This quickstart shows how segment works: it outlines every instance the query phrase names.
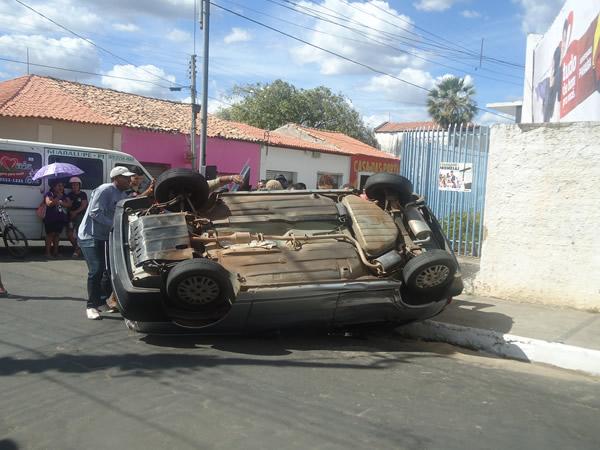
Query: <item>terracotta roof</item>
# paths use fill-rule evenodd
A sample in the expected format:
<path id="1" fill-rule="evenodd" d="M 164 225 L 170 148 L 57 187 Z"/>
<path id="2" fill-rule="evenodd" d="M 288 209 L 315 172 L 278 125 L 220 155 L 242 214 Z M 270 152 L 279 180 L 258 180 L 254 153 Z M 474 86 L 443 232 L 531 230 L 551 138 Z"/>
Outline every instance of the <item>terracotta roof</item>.
<path id="1" fill-rule="evenodd" d="M 431 121 L 422 121 L 418 122 L 385 122 L 374 129 L 375 133 L 391 133 L 404 131 L 417 129 L 422 128 L 429 128 L 436 127 L 435 122 Z"/>
<path id="2" fill-rule="evenodd" d="M 48 77 L 30 75 L 0 83 L 0 116 L 11 117 L 34 117 L 85 123 L 145 129 L 156 131 L 190 133 L 191 104 L 146 97 L 85 84 Z M 224 120 L 208 115 L 208 137 L 248 141 L 275 146 L 347 155 L 364 154 L 389 158 L 389 155 L 342 134 L 302 127 L 307 133 L 312 133 L 317 137 L 311 141 L 295 136 L 291 136 L 273 131 L 268 131 L 245 124 Z M 198 133 L 200 125 L 198 120 Z"/>
<path id="3" fill-rule="evenodd" d="M 340 132 L 325 130 L 293 124 L 289 124 L 276 130 L 276 132 L 282 133 L 291 132 L 295 135 L 300 136 L 304 135 L 305 143 L 307 138 L 317 142 L 321 142 L 336 147 L 341 153 L 349 155 L 363 155 L 394 160 L 399 160 L 390 154 L 379 150 L 369 145 Z"/>

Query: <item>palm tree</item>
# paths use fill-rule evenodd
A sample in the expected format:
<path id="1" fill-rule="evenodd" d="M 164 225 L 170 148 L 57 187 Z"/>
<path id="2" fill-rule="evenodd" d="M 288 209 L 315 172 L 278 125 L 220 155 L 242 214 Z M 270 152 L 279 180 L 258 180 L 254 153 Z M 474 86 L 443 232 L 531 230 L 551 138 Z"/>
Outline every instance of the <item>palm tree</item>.
<path id="1" fill-rule="evenodd" d="M 433 120 L 442 127 L 445 128 L 452 124 L 470 123 L 473 118 L 477 110 L 476 102 L 472 98 L 475 94 L 475 89 L 472 84 L 465 82 L 465 78 L 461 78 L 453 76 L 444 77 L 428 94 L 427 103 L 428 111 Z"/>

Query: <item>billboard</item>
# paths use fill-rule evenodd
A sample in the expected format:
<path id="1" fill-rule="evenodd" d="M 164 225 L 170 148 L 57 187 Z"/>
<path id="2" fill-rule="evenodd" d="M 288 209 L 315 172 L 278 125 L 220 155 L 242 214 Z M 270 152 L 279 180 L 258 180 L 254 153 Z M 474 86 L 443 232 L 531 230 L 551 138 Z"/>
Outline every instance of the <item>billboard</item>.
<path id="1" fill-rule="evenodd" d="M 600 121 L 600 21 L 598 17 L 600 13 L 600 0 L 567 0 L 551 27 L 537 43 L 528 49 L 528 59 L 525 90 L 523 110 L 523 122 L 539 123 L 544 122 Z"/>
<path id="2" fill-rule="evenodd" d="M 472 163 L 440 162 L 438 178 L 438 189 L 442 191 L 471 192 L 473 175 Z"/>

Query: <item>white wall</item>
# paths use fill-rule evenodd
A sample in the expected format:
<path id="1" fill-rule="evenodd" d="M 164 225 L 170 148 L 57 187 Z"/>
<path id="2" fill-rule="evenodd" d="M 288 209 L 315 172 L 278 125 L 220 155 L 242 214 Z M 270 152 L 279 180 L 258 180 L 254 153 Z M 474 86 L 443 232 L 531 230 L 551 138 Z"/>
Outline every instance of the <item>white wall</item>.
<path id="1" fill-rule="evenodd" d="M 400 156 L 399 151 L 401 149 L 403 132 L 393 133 L 379 133 L 375 132 L 375 137 L 382 151 L 389 153 L 396 156 Z"/>
<path id="2" fill-rule="evenodd" d="M 576 123 L 522 125 L 494 125 L 491 132 L 481 268 L 474 285 L 478 293 L 504 298 L 600 310 L 600 122 L 580 122 Z"/>
<path id="3" fill-rule="evenodd" d="M 271 170 L 297 172 L 297 182 L 304 182 L 310 190 L 316 188 L 317 178 L 317 172 L 325 172 L 339 174 L 343 174 L 343 183 L 349 183 L 350 161 L 350 156 L 341 155 L 300 150 L 262 145 L 261 150 L 260 179 L 266 178 L 266 171 Z"/>

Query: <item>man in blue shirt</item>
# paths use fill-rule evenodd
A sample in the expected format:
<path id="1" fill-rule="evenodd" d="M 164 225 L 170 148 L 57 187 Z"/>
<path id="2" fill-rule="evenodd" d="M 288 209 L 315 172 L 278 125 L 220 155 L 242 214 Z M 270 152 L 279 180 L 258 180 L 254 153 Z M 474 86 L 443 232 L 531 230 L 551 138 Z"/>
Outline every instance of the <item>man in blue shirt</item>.
<path id="1" fill-rule="evenodd" d="M 88 276 L 87 283 L 88 297 L 86 313 L 88 319 L 96 320 L 101 318 L 99 311 L 104 302 L 102 296 L 111 293 L 102 291 L 102 276 L 107 272 L 106 247 L 112 227 L 116 205 L 119 201 L 129 196 L 126 192 L 130 185 L 131 178 L 134 174 L 125 167 L 117 166 L 110 171 L 111 182 L 101 185 L 92 192 L 89 203 L 78 232 L 79 245 L 88 266 Z"/>

